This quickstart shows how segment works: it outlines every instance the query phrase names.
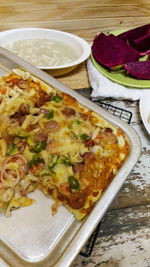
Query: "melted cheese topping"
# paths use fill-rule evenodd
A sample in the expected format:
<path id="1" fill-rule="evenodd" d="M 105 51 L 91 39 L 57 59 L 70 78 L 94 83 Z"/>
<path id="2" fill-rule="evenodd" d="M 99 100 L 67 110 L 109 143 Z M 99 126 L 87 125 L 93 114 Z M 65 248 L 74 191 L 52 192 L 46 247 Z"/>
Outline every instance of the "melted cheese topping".
<path id="1" fill-rule="evenodd" d="M 0 211 L 9 217 L 13 208 L 14 209 L 34 204 L 34 200 L 28 198 L 28 193 L 33 191 L 39 188 L 45 194 L 52 197 L 58 204 L 62 203 L 75 215 L 77 219 L 81 219 L 90 212 L 94 204 L 116 174 L 128 155 L 129 149 L 128 143 L 122 130 L 116 127 L 92 111 L 81 105 L 72 97 L 56 90 L 27 73 L 20 70 L 15 70 L 7 76 L 2 77 L 0 81 L 0 188 Z"/>

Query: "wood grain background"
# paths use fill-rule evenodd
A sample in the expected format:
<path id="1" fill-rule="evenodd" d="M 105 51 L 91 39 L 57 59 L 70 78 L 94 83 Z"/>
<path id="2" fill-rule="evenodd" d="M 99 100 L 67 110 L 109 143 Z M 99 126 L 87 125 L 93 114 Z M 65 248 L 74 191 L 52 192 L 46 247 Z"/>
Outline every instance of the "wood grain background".
<path id="1" fill-rule="evenodd" d="M 40 27 L 56 29 L 66 31 L 78 35 L 91 43 L 96 33 L 102 31 L 111 31 L 119 29 L 133 28 L 133 27 L 142 25 L 150 22 L 150 0 L 144 0 L 97 0 L 93 1 L 89 0 L 84 1 L 78 0 L 33 0 L 29 1 L 25 0 L 0 0 L 0 30 L 2 31 L 14 28 L 31 27 Z M 85 64 L 81 64 L 77 69 L 64 76 L 59 78 L 59 80 L 71 88 L 76 89 L 89 87 L 88 77 L 86 71 Z"/>

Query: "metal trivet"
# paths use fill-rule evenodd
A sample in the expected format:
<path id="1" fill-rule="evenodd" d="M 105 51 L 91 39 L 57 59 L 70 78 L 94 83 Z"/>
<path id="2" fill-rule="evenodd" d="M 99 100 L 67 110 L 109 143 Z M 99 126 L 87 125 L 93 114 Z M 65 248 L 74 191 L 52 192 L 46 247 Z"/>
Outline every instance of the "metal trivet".
<path id="1" fill-rule="evenodd" d="M 93 233 L 89 239 L 80 253 L 80 255 L 86 257 L 90 257 L 92 253 L 96 240 L 98 236 L 98 231 L 99 233 L 101 223 L 102 221 L 98 224 L 98 225 L 96 229 Z"/>
<path id="2" fill-rule="evenodd" d="M 116 107 L 112 105 L 99 100 L 95 100 L 94 103 L 95 103 L 108 111 L 114 115 L 118 117 L 123 120 L 129 124 L 131 123 L 132 116 L 132 112 L 129 111 L 118 107 Z"/>
<path id="3" fill-rule="evenodd" d="M 129 124 L 131 123 L 132 116 L 132 112 L 129 111 L 118 107 L 116 107 L 110 104 L 108 104 L 104 102 L 99 100 L 95 100 L 94 102 L 98 105 L 105 109 L 114 115 L 118 117 L 123 120 Z M 96 229 L 91 236 L 80 253 L 80 255 L 81 255 L 85 257 L 90 257 L 92 253 L 96 240 L 97 239 L 100 228 L 101 222 L 100 222 L 97 227 Z"/>

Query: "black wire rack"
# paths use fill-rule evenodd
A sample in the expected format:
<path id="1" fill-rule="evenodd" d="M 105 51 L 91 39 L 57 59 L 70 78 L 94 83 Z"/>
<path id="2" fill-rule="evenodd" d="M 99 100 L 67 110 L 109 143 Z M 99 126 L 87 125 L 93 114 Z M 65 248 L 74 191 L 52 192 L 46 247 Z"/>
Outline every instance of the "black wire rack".
<path id="1" fill-rule="evenodd" d="M 120 108 L 104 102 L 99 100 L 95 100 L 94 102 L 98 105 L 107 110 L 114 115 L 118 117 L 123 120 L 129 124 L 131 123 L 132 116 L 132 112 L 129 111 L 125 109 Z"/>
<path id="2" fill-rule="evenodd" d="M 112 105 L 99 100 L 94 100 L 95 103 L 99 106 L 100 106 L 108 111 L 114 115 L 118 117 L 124 121 L 129 124 L 131 123 L 132 116 L 132 112 L 129 111 L 118 107 L 116 107 Z M 91 236 L 80 253 L 80 255 L 84 256 L 85 257 L 90 257 L 92 253 L 96 240 L 97 239 L 101 224 L 102 220 L 98 225 L 96 229 Z"/>

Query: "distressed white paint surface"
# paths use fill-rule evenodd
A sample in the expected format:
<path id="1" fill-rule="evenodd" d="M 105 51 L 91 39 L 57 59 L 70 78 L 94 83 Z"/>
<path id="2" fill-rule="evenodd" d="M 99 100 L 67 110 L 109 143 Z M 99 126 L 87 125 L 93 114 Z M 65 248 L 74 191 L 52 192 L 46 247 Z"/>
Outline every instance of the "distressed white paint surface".
<path id="1" fill-rule="evenodd" d="M 81 256 L 78 257 L 72 266 L 73 267 L 79 267 L 83 266 L 92 267 L 131 267 L 129 266 L 136 267 L 150 267 L 150 228 L 139 230 L 135 232 L 131 232 L 119 234 L 114 236 L 106 236 L 98 239 L 96 243 L 95 248 L 92 255 L 89 259 L 85 259 Z"/>

